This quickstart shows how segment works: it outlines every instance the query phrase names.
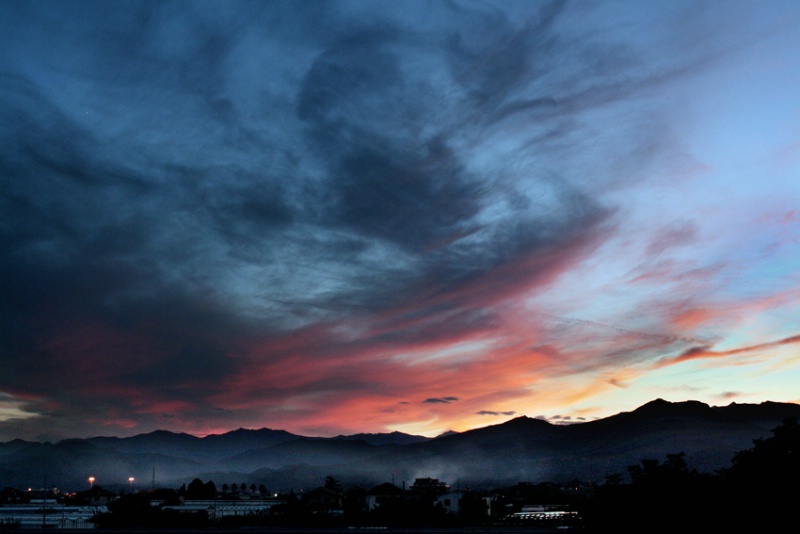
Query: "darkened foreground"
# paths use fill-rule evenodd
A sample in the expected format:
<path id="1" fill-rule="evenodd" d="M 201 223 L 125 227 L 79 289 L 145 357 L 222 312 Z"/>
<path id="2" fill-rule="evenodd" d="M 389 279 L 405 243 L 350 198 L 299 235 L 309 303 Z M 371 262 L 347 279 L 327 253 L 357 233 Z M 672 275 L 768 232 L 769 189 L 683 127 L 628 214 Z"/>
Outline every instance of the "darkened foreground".
<path id="1" fill-rule="evenodd" d="M 327 477 L 322 486 L 307 492 L 276 495 L 261 487 L 223 484 L 219 490 L 214 482 L 196 479 L 176 490 L 166 489 L 114 495 L 95 487 L 86 492 L 61 497 L 72 505 L 98 505 L 93 523 L 102 529 L 163 529 L 206 530 L 261 529 L 295 531 L 307 529 L 343 529 L 349 532 L 399 531 L 405 529 L 476 529 L 481 532 L 519 527 L 529 530 L 564 528 L 597 532 L 641 531 L 655 527 L 685 532 L 743 530 L 779 532 L 796 528 L 793 514 L 800 497 L 800 426 L 794 417 L 774 429 L 771 437 L 755 440 L 752 448 L 736 453 L 729 468 L 713 473 L 702 473 L 689 469 L 682 453 L 669 454 L 663 459 L 646 459 L 627 468 L 627 478 L 622 473 L 610 474 L 603 484 L 586 486 L 580 484 L 522 483 L 489 491 L 453 489 L 434 478 L 420 478 L 407 490 L 388 483 L 367 490 L 357 487 L 344 488 L 334 477 Z M 0 494 L 0 513 L 21 497 L 8 487 Z M 13 529 L 21 525 L 7 520 L 0 528 Z M 48 512 L 42 509 L 43 526 Z"/>
<path id="2" fill-rule="evenodd" d="M 800 492 L 800 426 L 794 417 L 774 429 L 772 437 L 756 440 L 752 448 L 738 453 L 733 457 L 731 467 L 711 475 L 688 470 L 681 454 L 668 455 L 665 461 L 643 460 L 637 465 L 628 468 L 631 480 L 629 484 L 621 484 L 618 476 L 611 477 L 583 502 L 582 508 L 586 527 L 597 531 L 634 530 L 647 526 L 679 529 L 683 532 L 760 531 L 781 532 L 796 529 L 796 509 Z"/>

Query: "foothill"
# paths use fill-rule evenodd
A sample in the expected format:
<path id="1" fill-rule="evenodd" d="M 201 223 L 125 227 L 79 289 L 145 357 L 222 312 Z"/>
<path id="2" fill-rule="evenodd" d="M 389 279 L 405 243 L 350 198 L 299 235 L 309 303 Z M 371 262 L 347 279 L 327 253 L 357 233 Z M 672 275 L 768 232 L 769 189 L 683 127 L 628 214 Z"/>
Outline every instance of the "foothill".
<path id="1" fill-rule="evenodd" d="M 175 488 L 135 488 L 133 479 L 116 492 L 104 488 L 95 477 L 88 478 L 89 488 L 81 491 L 4 487 L 0 493 L 0 529 L 208 529 L 415 529 L 424 528 L 545 529 L 625 532 L 656 525 L 694 530 L 728 527 L 764 528 L 783 523 L 799 496 L 797 481 L 800 474 L 800 423 L 792 417 L 773 429 L 771 437 L 754 440 L 751 448 L 735 453 L 729 468 L 708 473 L 689 468 L 681 451 L 659 459 L 643 459 L 637 464 L 628 466 L 625 473 L 609 473 L 602 483 L 585 484 L 578 480 L 561 482 L 522 482 L 503 487 L 456 487 L 434 477 L 416 478 L 411 484 L 387 482 L 368 488 L 342 484 L 336 477 L 326 476 L 317 486 L 275 493 L 265 485 L 194 479 Z"/>

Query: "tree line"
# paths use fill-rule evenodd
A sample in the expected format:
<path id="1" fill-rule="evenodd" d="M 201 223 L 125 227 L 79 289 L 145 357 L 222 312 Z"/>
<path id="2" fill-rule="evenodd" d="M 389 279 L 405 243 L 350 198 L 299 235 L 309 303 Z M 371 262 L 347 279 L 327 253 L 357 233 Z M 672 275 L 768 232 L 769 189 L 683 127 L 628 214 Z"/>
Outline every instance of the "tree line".
<path id="1" fill-rule="evenodd" d="M 664 460 L 644 459 L 638 464 L 627 467 L 630 483 L 623 483 L 620 474 L 612 475 L 584 500 L 583 513 L 587 528 L 593 530 L 640 531 L 644 527 L 656 525 L 662 528 L 684 531 L 762 531 L 781 532 L 796 529 L 795 510 L 800 499 L 800 425 L 797 418 L 789 418 L 773 430 L 771 437 L 754 440 L 752 448 L 738 452 L 732 458 L 730 467 L 713 473 L 701 473 L 688 468 L 683 453 L 669 454 Z"/>
<path id="2" fill-rule="evenodd" d="M 162 528 L 317 527 L 376 526 L 397 527 L 446 527 L 521 525 L 537 514 L 522 514 L 525 505 L 557 506 L 571 514 L 567 526 L 591 532 L 639 532 L 654 527 L 684 531 L 784 531 L 800 498 L 800 425 L 797 418 L 790 418 L 774 429 L 770 437 L 754 440 L 752 448 L 735 453 L 728 468 L 712 473 L 699 472 L 689 467 L 683 452 L 668 454 L 662 459 L 643 459 L 637 464 L 628 466 L 627 473 L 612 473 L 600 484 L 522 483 L 489 491 L 452 490 L 443 482 L 429 478 L 417 479 L 408 491 L 387 483 L 371 490 L 358 487 L 345 488 L 332 476 L 326 477 L 319 487 L 307 492 L 282 494 L 271 493 L 263 484 L 225 483 L 218 488 L 214 482 L 195 479 L 179 488 L 124 493 L 107 503 L 108 512 L 96 516 L 96 523 L 103 528 Z M 188 510 L 184 503 L 203 500 L 219 502 L 223 508 L 225 501 L 270 501 L 269 506 L 249 508 L 258 512 L 232 516 L 215 516 L 206 509 Z M 553 527 L 566 520 L 561 516 L 551 521 Z M 450 498 L 459 500 L 457 508 L 450 506 Z"/>

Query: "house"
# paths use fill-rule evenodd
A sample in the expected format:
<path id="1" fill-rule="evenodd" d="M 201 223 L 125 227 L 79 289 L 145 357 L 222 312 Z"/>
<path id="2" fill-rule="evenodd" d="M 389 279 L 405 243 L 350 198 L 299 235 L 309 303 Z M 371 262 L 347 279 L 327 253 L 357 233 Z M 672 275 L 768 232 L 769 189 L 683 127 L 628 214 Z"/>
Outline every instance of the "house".
<path id="1" fill-rule="evenodd" d="M 568 505 L 548 504 L 544 505 L 524 505 L 521 511 L 508 516 L 503 520 L 510 525 L 523 525 L 536 524 L 544 526 L 560 525 L 564 526 L 572 524 L 580 520 L 578 512 L 571 510 Z"/>
<path id="2" fill-rule="evenodd" d="M 366 502 L 368 511 L 373 511 L 382 505 L 399 502 L 404 497 L 404 492 L 402 489 L 391 483 L 383 483 L 369 490 L 366 495 Z"/>
<path id="3" fill-rule="evenodd" d="M 90 521 L 96 514 L 109 511 L 104 507 L 86 506 L 68 506 L 53 499 L 33 499 L 28 503 L 0 506 L 0 527 L 5 527 L 11 529 L 32 529 L 36 530 L 55 529 L 92 529 L 95 525 Z"/>
<path id="4" fill-rule="evenodd" d="M 435 502 L 436 506 L 441 506 L 444 511 L 449 514 L 456 515 L 459 513 L 459 504 L 464 492 L 460 490 L 446 492 L 438 496 Z"/>
<path id="5" fill-rule="evenodd" d="M 226 517 L 240 517 L 262 515 L 268 512 L 272 507 L 283 503 L 284 501 L 275 499 L 269 500 L 254 500 L 187 500 L 179 504 L 166 504 L 161 507 L 165 510 L 172 510 L 178 513 L 186 515 L 193 515 L 215 519 Z"/>
<path id="6" fill-rule="evenodd" d="M 417 478 L 414 483 L 410 488 L 411 496 L 416 499 L 434 501 L 438 496 L 447 492 L 449 488 L 449 485 L 434 478 Z"/>
<path id="7" fill-rule="evenodd" d="M 443 509 L 444 512 L 451 515 L 456 515 L 467 516 L 474 519 L 481 518 L 490 515 L 491 509 L 491 497 L 484 496 L 477 492 L 468 490 L 454 490 L 445 493 L 437 497 L 435 504 Z"/>

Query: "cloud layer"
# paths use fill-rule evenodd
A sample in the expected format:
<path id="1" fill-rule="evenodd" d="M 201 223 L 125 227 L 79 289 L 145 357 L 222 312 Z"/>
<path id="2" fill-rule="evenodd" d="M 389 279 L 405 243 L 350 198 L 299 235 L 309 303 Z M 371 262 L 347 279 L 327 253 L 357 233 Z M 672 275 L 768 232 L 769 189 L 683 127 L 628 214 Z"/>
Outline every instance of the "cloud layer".
<path id="1" fill-rule="evenodd" d="M 797 400 L 776 374 L 798 373 L 792 343 L 798 289 L 798 132 L 789 119 L 799 112 L 791 88 L 800 88 L 800 64 L 793 53 L 800 10 L 782 3 L 741 4 L 734 10 L 677 3 L 645 13 L 611 4 L 500 2 L 310 2 L 4 3 L 0 45 L 0 438 L 135 433 L 166 427 L 200 434 L 261 425 L 319 434 L 397 429 L 432 434 L 523 413 L 602 415 L 660 396 L 751 399 Z M 770 101 L 736 108 L 766 87 Z M 744 367 L 763 378 L 739 383 Z M 719 103 L 719 86 L 734 87 Z"/>

